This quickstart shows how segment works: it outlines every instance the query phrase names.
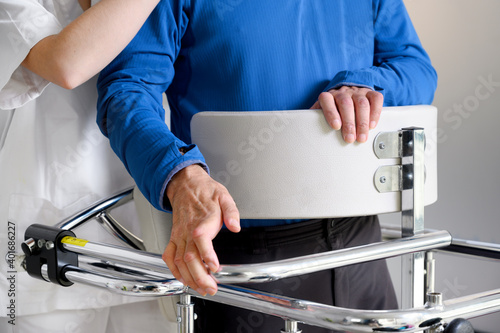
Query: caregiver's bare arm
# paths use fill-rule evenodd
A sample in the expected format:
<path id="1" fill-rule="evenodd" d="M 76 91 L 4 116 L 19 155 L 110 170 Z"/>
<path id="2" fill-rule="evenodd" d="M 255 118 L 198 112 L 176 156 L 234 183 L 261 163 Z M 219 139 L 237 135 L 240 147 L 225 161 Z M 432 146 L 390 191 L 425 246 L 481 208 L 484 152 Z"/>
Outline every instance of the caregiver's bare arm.
<path id="1" fill-rule="evenodd" d="M 72 89 L 86 81 L 96 74 L 120 53 L 133 38 L 156 5 L 160 0 L 103 0 L 87 10 L 79 17 L 63 29 L 59 34 L 49 36 L 43 39 L 34 46 L 22 64 L 25 67 L 48 80 L 67 89 Z M 87 0 L 79 0 L 83 9 L 89 4 Z"/>

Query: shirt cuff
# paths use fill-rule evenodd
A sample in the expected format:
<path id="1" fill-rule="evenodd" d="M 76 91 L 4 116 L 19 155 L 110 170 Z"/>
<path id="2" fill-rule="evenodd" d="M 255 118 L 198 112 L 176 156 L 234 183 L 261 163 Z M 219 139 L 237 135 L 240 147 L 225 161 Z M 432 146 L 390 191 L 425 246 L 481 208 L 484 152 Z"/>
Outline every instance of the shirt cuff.
<path id="1" fill-rule="evenodd" d="M 383 93 L 383 88 L 379 87 L 374 84 L 375 81 L 372 73 L 368 71 L 341 71 L 336 75 L 324 90 L 325 92 L 333 89 L 337 89 L 343 86 L 352 86 L 366 88 Z"/>

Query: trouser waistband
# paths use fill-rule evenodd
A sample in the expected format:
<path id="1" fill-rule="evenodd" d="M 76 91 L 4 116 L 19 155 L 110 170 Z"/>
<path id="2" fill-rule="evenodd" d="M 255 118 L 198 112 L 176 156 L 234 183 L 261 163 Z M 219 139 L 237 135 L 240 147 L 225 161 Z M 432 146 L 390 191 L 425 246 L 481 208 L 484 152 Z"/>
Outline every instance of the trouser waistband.
<path id="1" fill-rule="evenodd" d="M 367 219 L 372 217 L 354 217 L 350 218 L 340 218 L 314 219 L 285 225 L 262 227 L 243 228 L 239 233 L 233 233 L 226 229 L 221 230 L 219 234 L 214 240 L 214 247 L 220 249 L 247 249 L 251 251 L 255 251 L 255 249 L 260 247 L 267 248 L 279 247 L 285 244 L 298 243 L 307 239 L 314 238 L 324 238 L 333 233 L 339 232 L 348 227 L 352 223 L 357 222 L 361 219 Z"/>

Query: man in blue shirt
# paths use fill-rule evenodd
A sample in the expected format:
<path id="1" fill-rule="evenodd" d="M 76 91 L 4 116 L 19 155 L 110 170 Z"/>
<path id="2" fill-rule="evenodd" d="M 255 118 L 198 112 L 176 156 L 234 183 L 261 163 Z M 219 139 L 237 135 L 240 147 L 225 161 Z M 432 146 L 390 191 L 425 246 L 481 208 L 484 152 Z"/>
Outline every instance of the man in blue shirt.
<path id="1" fill-rule="evenodd" d="M 194 114 L 201 111 L 247 111 L 322 108 L 327 121 L 333 129 L 341 129 L 345 142 L 366 142 L 368 131 L 377 125 L 382 105 L 389 106 L 431 103 L 436 86 L 436 75 L 412 25 L 402 0 L 291 0 L 263 1 L 163 0 L 158 6 L 133 41 L 101 74 L 99 84 L 98 122 L 103 133 L 109 137 L 112 147 L 134 178 L 145 197 L 158 209 L 174 212 L 171 238 L 164 254 L 164 259 L 176 278 L 203 294 L 214 294 L 218 288 L 203 264 L 215 272 L 219 266 L 219 259 L 212 243 L 224 222 L 230 233 L 240 231 L 240 222 L 237 208 L 227 190 L 209 176 L 203 157 L 195 145 L 191 145 L 189 122 Z M 280 221 L 241 221 L 242 231 L 255 230 L 255 226 L 290 229 L 290 225 L 312 225 L 308 222 Z M 351 228 L 351 234 L 371 234 L 379 223 L 368 217 L 371 222 L 342 222 L 342 231 Z M 165 124 L 162 103 L 162 92 L 166 92 L 171 110 L 171 132 Z M 327 220 L 318 223 L 334 224 Z"/>

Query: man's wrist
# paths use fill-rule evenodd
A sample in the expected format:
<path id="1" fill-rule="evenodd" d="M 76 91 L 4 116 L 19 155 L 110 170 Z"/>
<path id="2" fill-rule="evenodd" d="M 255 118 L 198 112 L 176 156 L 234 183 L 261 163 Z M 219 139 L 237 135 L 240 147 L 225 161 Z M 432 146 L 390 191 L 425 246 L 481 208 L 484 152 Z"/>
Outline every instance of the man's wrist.
<path id="1" fill-rule="evenodd" d="M 179 175 L 176 175 L 181 171 L 191 165 L 197 165 L 197 168 L 190 168 L 187 170 L 196 169 L 199 167 L 204 170 L 205 174 L 210 174 L 209 169 L 204 160 L 203 156 L 195 144 L 187 146 L 180 143 L 176 143 L 179 153 L 167 167 L 168 168 L 172 167 L 164 179 L 162 187 L 159 193 L 160 195 L 159 202 L 161 209 L 170 212 L 172 211 L 172 207 L 169 196 L 171 196 L 176 192 L 171 190 L 175 187 L 176 180 L 173 185 L 171 183 L 174 177 L 178 179 L 186 170 Z"/>
<path id="2" fill-rule="evenodd" d="M 167 198 L 172 202 L 173 196 L 182 185 L 185 181 L 202 173 L 207 174 L 206 170 L 199 164 L 192 164 L 185 167 L 180 170 L 172 177 L 167 186 L 165 192 Z"/>

